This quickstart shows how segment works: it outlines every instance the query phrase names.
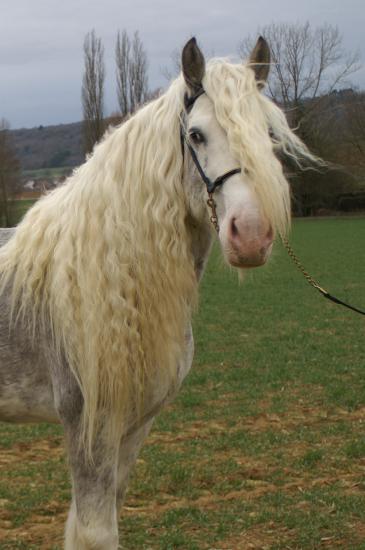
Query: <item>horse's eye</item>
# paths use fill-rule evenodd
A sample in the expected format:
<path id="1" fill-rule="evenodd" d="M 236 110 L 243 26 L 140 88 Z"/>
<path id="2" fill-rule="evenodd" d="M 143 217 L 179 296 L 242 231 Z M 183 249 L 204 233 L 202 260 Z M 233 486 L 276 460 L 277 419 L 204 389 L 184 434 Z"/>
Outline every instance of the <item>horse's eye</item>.
<path id="1" fill-rule="evenodd" d="M 191 132 L 190 130 L 189 136 L 191 140 L 194 144 L 198 145 L 205 142 L 205 140 L 204 136 L 200 131 L 196 130 L 192 130 Z"/>
<path id="2" fill-rule="evenodd" d="M 269 136 L 271 140 L 273 143 L 277 143 L 277 139 L 274 132 L 270 127 L 269 129 Z"/>

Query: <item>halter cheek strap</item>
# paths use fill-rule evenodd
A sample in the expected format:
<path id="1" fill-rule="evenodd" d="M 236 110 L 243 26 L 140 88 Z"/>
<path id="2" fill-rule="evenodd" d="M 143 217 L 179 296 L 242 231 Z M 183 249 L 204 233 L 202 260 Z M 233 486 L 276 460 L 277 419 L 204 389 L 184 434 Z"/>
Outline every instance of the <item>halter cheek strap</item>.
<path id="1" fill-rule="evenodd" d="M 218 177 L 213 181 L 208 177 L 200 163 L 195 150 L 187 139 L 185 130 L 181 124 L 180 131 L 182 150 L 183 157 L 184 155 L 184 143 L 186 143 L 188 150 L 200 176 L 206 187 L 209 198 L 207 202 L 208 205 L 211 209 L 212 213 L 211 220 L 217 232 L 219 232 L 219 228 L 215 202 L 213 196 L 214 191 L 228 179 L 232 176 L 241 172 L 240 168 L 233 169 Z M 201 88 L 192 96 L 189 97 L 186 93 L 184 99 L 185 112 L 189 113 L 197 99 L 205 92 L 203 88 Z"/>
<path id="2" fill-rule="evenodd" d="M 232 176 L 236 174 L 241 173 L 241 169 L 237 168 L 238 169 L 233 169 L 222 175 L 218 177 L 213 181 L 206 175 L 203 169 L 193 148 L 190 143 L 186 141 L 187 145 L 193 161 L 198 171 L 201 178 L 205 184 L 208 193 L 213 193 L 217 187 L 221 185 L 228 179 Z"/>

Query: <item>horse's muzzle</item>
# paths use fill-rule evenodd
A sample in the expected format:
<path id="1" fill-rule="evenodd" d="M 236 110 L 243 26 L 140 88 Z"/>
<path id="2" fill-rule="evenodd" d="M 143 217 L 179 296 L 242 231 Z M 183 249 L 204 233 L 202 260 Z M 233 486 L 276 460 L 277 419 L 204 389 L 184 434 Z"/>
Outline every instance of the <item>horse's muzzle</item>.
<path id="1" fill-rule="evenodd" d="M 226 234 L 224 249 L 227 260 L 231 265 L 241 268 L 250 268 L 262 266 L 270 256 L 272 249 L 274 237 L 274 233 L 271 227 L 267 224 L 263 224 L 259 227 L 249 227 L 243 219 L 232 217 L 227 228 L 227 236 Z"/>

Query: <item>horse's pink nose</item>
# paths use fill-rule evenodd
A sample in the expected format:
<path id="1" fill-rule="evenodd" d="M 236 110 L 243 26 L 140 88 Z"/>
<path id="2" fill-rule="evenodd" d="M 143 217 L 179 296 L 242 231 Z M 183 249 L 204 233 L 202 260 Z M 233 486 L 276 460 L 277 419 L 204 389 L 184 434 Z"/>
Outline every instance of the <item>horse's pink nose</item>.
<path id="1" fill-rule="evenodd" d="M 240 267 L 254 267 L 262 265 L 265 263 L 270 254 L 274 237 L 274 233 L 272 227 L 268 224 L 264 222 L 253 224 L 243 216 L 233 216 L 230 221 L 228 228 L 228 243 L 230 252 L 228 258 L 231 264 Z"/>

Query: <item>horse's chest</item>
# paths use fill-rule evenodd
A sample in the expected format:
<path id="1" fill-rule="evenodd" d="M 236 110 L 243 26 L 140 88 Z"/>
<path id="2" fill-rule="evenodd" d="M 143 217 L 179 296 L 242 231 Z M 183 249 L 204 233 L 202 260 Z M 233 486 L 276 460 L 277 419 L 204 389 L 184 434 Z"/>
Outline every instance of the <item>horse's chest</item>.
<path id="1" fill-rule="evenodd" d="M 187 375 L 192 365 L 194 350 L 194 343 L 191 325 L 189 325 L 186 331 L 185 340 L 185 350 L 182 356 L 175 366 L 176 370 L 176 374 L 174 378 L 174 382 L 157 379 L 155 381 L 151 393 L 151 398 L 148 407 L 156 408 L 160 403 L 160 408 L 174 399 L 178 392 L 184 379 Z"/>

